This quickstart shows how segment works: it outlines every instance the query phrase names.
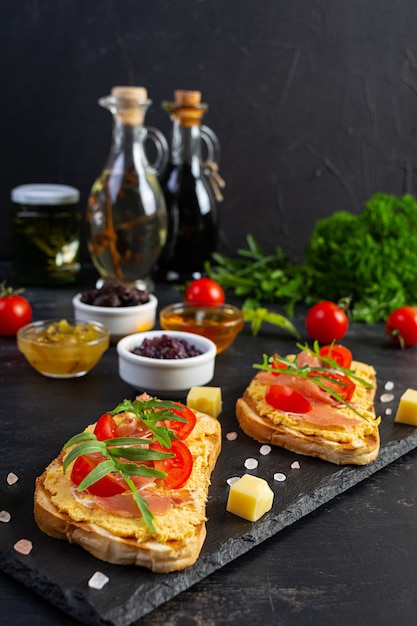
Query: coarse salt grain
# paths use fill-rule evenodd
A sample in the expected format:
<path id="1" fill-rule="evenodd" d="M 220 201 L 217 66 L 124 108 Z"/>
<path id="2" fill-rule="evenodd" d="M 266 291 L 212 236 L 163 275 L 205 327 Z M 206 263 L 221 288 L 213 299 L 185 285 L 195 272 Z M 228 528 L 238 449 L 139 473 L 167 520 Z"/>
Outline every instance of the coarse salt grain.
<path id="1" fill-rule="evenodd" d="M 258 462 L 256 459 L 252 458 L 249 458 L 245 460 L 244 465 L 247 469 L 254 469 L 258 467 Z"/>
<path id="2" fill-rule="evenodd" d="M 4 510 L 0 511 L 0 522 L 8 523 L 11 519 L 11 515 L 8 511 Z"/>
<path id="3" fill-rule="evenodd" d="M 19 480 L 17 475 L 15 474 L 16 473 L 10 472 L 7 477 L 7 482 L 9 485 L 13 485 L 14 484 Z"/>
<path id="4" fill-rule="evenodd" d="M 391 408 L 387 408 L 386 410 L 385 408 L 385 413 L 386 415 L 390 415 L 392 414 L 392 410 Z"/>
<path id="5" fill-rule="evenodd" d="M 226 435 L 226 439 L 230 441 L 233 441 L 237 439 L 237 432 L 228 432 Z"/>
<path id="6" fill-rule="evenodd" d="M 88 586 L 93 589 L 100 590 L 109 582 L 109 578 L 106 575 L 99 571 L 96 571 L 91 577 L 88 582 Z"/>
<path id="7" fill-rule="evenodd" d="M 239 480 L 239 477 L 229 477 L 226 482 L 230 486 L 232 485 Z"/>
<path id="8" fill-rule="evenodd" d="M 385 393 L 386 394 L 382 394 L 380 398 L 380 401 L 384 403 L 390 402 L 394 399 L 394 395 L 393 394 Z"/>
<path id="9" fill-rule="evenodd" d="M 385 384 L 384 389 L 387 391 L 392 391 L 394 388 L 394 382 L 392 381 L 387 381 Z"/>
<path id="10" fill-rule="evenodd" d="M 283 473 L 279 472 L 274 474 L 274 480 L 280 482 L 282 482 L 286 480 L 286 475 Z"/>
<path id="11" fill-rule="evenodd" d="M 21 539 L 14 544 L 14 549 L 19 553 L 23 555 L 27 555 L 32 551 L 33 547 L 33 545 L 31 541 L 26 539 Z"/>
<path id="12" fill-rule="evenodd" d="M 300 468 L 300 463 L 298 461 L 294 461 L 291 465 L 291 469 L 295 469 L 299 470 Z"/>
<path id="13" fill-rule="evenodd" d="M 262 445 L 260 449 L 260 454 L 265 456 L 269 454 L 271 451 L 271 446 L 267 445 Z"/>

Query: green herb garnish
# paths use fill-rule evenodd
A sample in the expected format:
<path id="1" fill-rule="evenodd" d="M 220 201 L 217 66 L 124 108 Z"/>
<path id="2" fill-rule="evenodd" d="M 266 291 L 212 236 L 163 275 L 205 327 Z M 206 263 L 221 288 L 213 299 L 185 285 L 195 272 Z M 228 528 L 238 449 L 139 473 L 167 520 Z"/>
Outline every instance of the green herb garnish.
<path id="1" fill-rule="evenodd" d="M 299 365 L 299 354 L 295 355 L 294 359 L 285 357 L 275 354 L 273 356 L 263 355 L 263 363 L 259 364 L 253 364 L 254 368 L 278 373 L 293 375 L 304 379 L 314 383 L 321 389 L 339 402 L 347 407 L 364 420 L 369 421 L 367 417 L 361 413 L 334 388 L 328 386 L 329 376 L 329 370 L 333 370 L 337 371 L 367 388 L 371 388 L 374 386 L 366 380 L 357 376 L 353 370 L 341 367 L 335 360 L 321 355 L 318 342 L 314 342 L 313 349 L 306 345 L 296 344 L 300 351 L 309 351 L 320 359 L 327 367 L 310 366 L 309 364 Z M 331 379 L 336 386 L 344 387 L 343 380 Z M 272 364 L 279 363 L 285 366 L 281 370 Z"/>
<path id="2" fill-rule="evenodd" d="M 64 474 L 70 464 L 80 456 L 99 452 L 105 459 L 94 468 L 83 480 L 78 486 L 77 491 L 83 491 L 110 473 L 118 473 L 125 481 L 127 485 L 132 492 L 134 500 L 146 524 L 151 531 L 155 532 L 152 514 L 145 499 L 140 495 L 131 477 L 136 476 L 162 478 L 167 476 L 166 472 L 157 470 L 144 464 L 136 464 L 142 462 L 171 458 L 174 454 L 149 449 L 148 445 L 156 441 L 163 446 L 169 449 L 171 445 L 171 440 L 176 438 L 174 432 L 160 423 L 165 420 L 187 421 L 183 418 L 172 413 L 172 409 L 179 410 L 178 404 L 167 401 L 160 401 L 155 398 L 148 400 L 125 400 L 109 413 L 113 416 L 125 412 L 133 413 L 138 420 L 144 423 L 151 433 L 151 437 L 144 438 L 134 437 L 120 437 L 99 441 L 94 433 L 83 432 L 74 436 L 64 445 L 64 449 L 72 448 L 64 459 L 63 466 Z"/>
<path id="3" fill-rule="evenodd" d="M 366 202 L 363 211 L 357 215 L 344 211 L 337 211 L 328 217 L 317 221 L 305 250 L 305 262 L 292 262 L 287 254 L 280 248 L 276 248 L 273 254 L 265 254 L 252 235 L 247 235 L 247 249 L 237 249 L 237 259 L 228 258 L 217 253 L 213 254 L 214 267 L 206 264 L 206 273 L 224 287 L 233 289 L 235 294 L 252 301 L 252 307 L 268 303 L 282 303 L 287 314 L 291 316 L 297 303 L 308 305 L 321 300 L 339 301 L 348 295 L 353 299 L 349 317 L 354 321 L 372 323 L 385 320 L 390 311 L 401 306 L 417 304 L 417 201 L 411 194 L 400 197 L 377 192 Z"/>

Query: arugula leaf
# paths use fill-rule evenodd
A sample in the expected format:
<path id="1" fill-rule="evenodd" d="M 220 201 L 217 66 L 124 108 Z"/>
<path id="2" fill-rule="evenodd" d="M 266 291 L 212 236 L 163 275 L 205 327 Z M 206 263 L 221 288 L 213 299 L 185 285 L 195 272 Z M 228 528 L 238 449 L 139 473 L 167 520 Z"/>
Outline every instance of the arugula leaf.
<path id="1" fill-rule="evenodd" d="M 129 412 L 146 425 L 152 435 L 148 438 L 132 437 L 117 437 L 105 440 L 99 441 L 94 433 L 84 431 L 70 438 L 64 446 L 64 450 L 69 450 L 63 461 L 63 472 L 65 473 L 71 463 L 81 456 L 96 453 L 103 455 L 103 461 L 97 464 L 79 484 L 78 491 L 83 491 L 110 473 L 118 473 L 125 481 L 132 493 L 135 502 L 146 524 L 151 531 L 155 532 L 152 514 L 145 499 L 140 495 L 131 476 L 137 476 L 163 478 L 168 474 L 144 464 L 148 461 L 172 458 L 175 454 L 150 449 L 148 445 L 156 441 L 166 448 L 171 448 L 171 443 L 176 434 L 161 423 L 165 420 L 187 421 L 172 411 L 182 408 L 176 403 L 168 401 L 161 401 L 155 398 L 149 400 L 125 400 L 109 413 L 113 416 L 120 413 Z M 135 461 L 138 463 L 129 463 L 124 461 Z"/>
<path id="2" fill-rule="evenodd" d="M 339 394 L 334 388 L 330 387 L 326 384 L 326 375 L 329 371 L 329 367 L 325 367 L 311 366 L 307 364 L 300 366 L 298 362 L 299 354 L 295 355 L 294 359 L 281 356 L 277 354 L 270 356 L 264 354 L 262 364 L 253 364 L 253 367 L 259 369 L 277 373 L 277 369 L 273 366 L 273 362 L 277 362 L 285 365 L 285 370 L 288 374 L 299 377 L 314 383 L 321 389 L 340 403 L 346 406 L 365 421 L 369 421 L 368 417 L 359 412 L 353 405 Z M 314 342 L 313 349 L 306 345 L 297 345 L 302 350 L 308 350 L 318 357 L 325 363 L 331 365 L 332 369 L 337 370 L 349 378 L 353 378 L 367 388 L 373 387 L 369 382 L 357 376 L 353 370 L 344 368 L 338 365 L 336 361 L 320 355 L 318 342 Z M 342 381 L 332 380 L 332 383 L 343 385 Z"/>

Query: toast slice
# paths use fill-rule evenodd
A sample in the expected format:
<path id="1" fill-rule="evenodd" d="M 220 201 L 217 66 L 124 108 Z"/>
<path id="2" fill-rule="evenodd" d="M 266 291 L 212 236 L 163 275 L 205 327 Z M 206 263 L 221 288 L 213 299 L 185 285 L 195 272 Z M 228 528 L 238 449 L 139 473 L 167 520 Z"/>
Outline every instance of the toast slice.
<path id="1" fill-rule="evenodd" d="M 355 378 L 355 390 L 348 404 L 339 403 L 334 401 L 329 403 L 310 399 L 313 405 L 313 410 L 303 413 L 292 413 L 279 410 L 270 405 L 265 398 L 269 384 L 279 384 L 281 376 L 277 375 L 274 382 L 271 372 L 258 372 L 247 387 L 242 397 L 236 401 L 236 415 L 241 428 L 247 435 L 260 442 L 282 447 L 298 454 L 316 457 L 340 465 L 354 464 L 363 465 L 370 463 L 377 458 L 380 446 L 379 427 L 380 419 L 375 416 L 374 400 L 376 389 L 376 372 L 372 366 L 353 360 L 350 369 L 359 378 L 368 384 L 364 385 Z"/>
<path id="2" fill-rule="evenodd" d="M 173 494 L 175 503 L 166 513 L 154 515 L 154 533 L 150 530 L 141 515 L 127 516 L 114 511 L 100 508 L 92 497 L 78 494 L 70 478 L 70 467 L 64 475 L 63 463 L 68 450 L 63 450 L 58 457 L 51 462 L 36 482 L 34 497 L 34 515 L 39 528 L 48 535 L 77 544 L 98 559 L 116 564 L 143 566 L 157 573 L 165 573 L 183 569 L 193 564 L 198 558 L 206 536 L 206 505 L 211 475 L 221 448 L 221 429 L 219 421 L 213 417 L 194 410 L 197 418 L 195 427 L 186 441 L 193 458 L 193 471 L 184 486 Z M 87 430 L 92 430 L 95 425 L 90 425 Z"/>

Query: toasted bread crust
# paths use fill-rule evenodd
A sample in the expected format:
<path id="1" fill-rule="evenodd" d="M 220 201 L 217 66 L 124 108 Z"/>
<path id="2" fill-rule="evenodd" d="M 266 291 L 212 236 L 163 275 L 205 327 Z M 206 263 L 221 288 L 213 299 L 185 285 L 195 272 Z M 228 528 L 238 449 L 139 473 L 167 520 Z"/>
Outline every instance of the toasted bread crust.
<path id="1" fill-rule="evenodd" d="M 198 558 L 206 536 L 206 529 L 204 521 L 195 526 L 193 535 L 180 540 L 176 539 L 161 541 L 156 537 L 143 541 L 130 537 L 117 536 L 95 523 L 88 521 L 76 521 L 68 514 L 59 510 L 52 501 L 51 494 L 45 485 L 48 472 L 62 467 L 63 457 L 61 453 L 45 470 L 42 475 L 37 478 L 34 496 L 34 515 L 39 528 L 50 536 L 77 544 L 98 559 L 116 564 L 144 566 L 157 573 L 166 573 L 186 568 L 193 564 Z M 221 428 L 218 420 L 196 411 L 197 419 L 209 420 L 216 425 L 213 434 L 207 435 L 207 461 L 206 470 L 208 479 L 213 469 L 221 448 Z M 207 492 L 201 494 L 197 507 L 205 504 Z"/>
<path id="2" fill-rule="evenodd" d="M 363 465 L 370 463 L 376 459 L 379 453 L 380 441 L 377 420 L 371 433 L 353 442 L 334 441 L 327 438 L 319 432 L 307 435 L 300 430 L 293 429 L 284 424 L 277 424 L 266 416 L 259 415 L 257 411 L 257 401 L 251 392 L 251 384 L 244 391 L 243 397 L 238 399 L 236 403 L 236 415 L 241 428 L 250 437 L 260 442 L 278 446 L 299 454 L 316 457 L 340 465 L 354 464 Z M 373 386 L 365 391 L 361 402 L 361 410 L 365 409 L 375 417 L 374 404 L 373 405 L 376 387 L 376 377 L 373 368 L 361 363 L 361 367 L 366 369 Z M 339 409 L 334 407 L 336 414 Z"/>

